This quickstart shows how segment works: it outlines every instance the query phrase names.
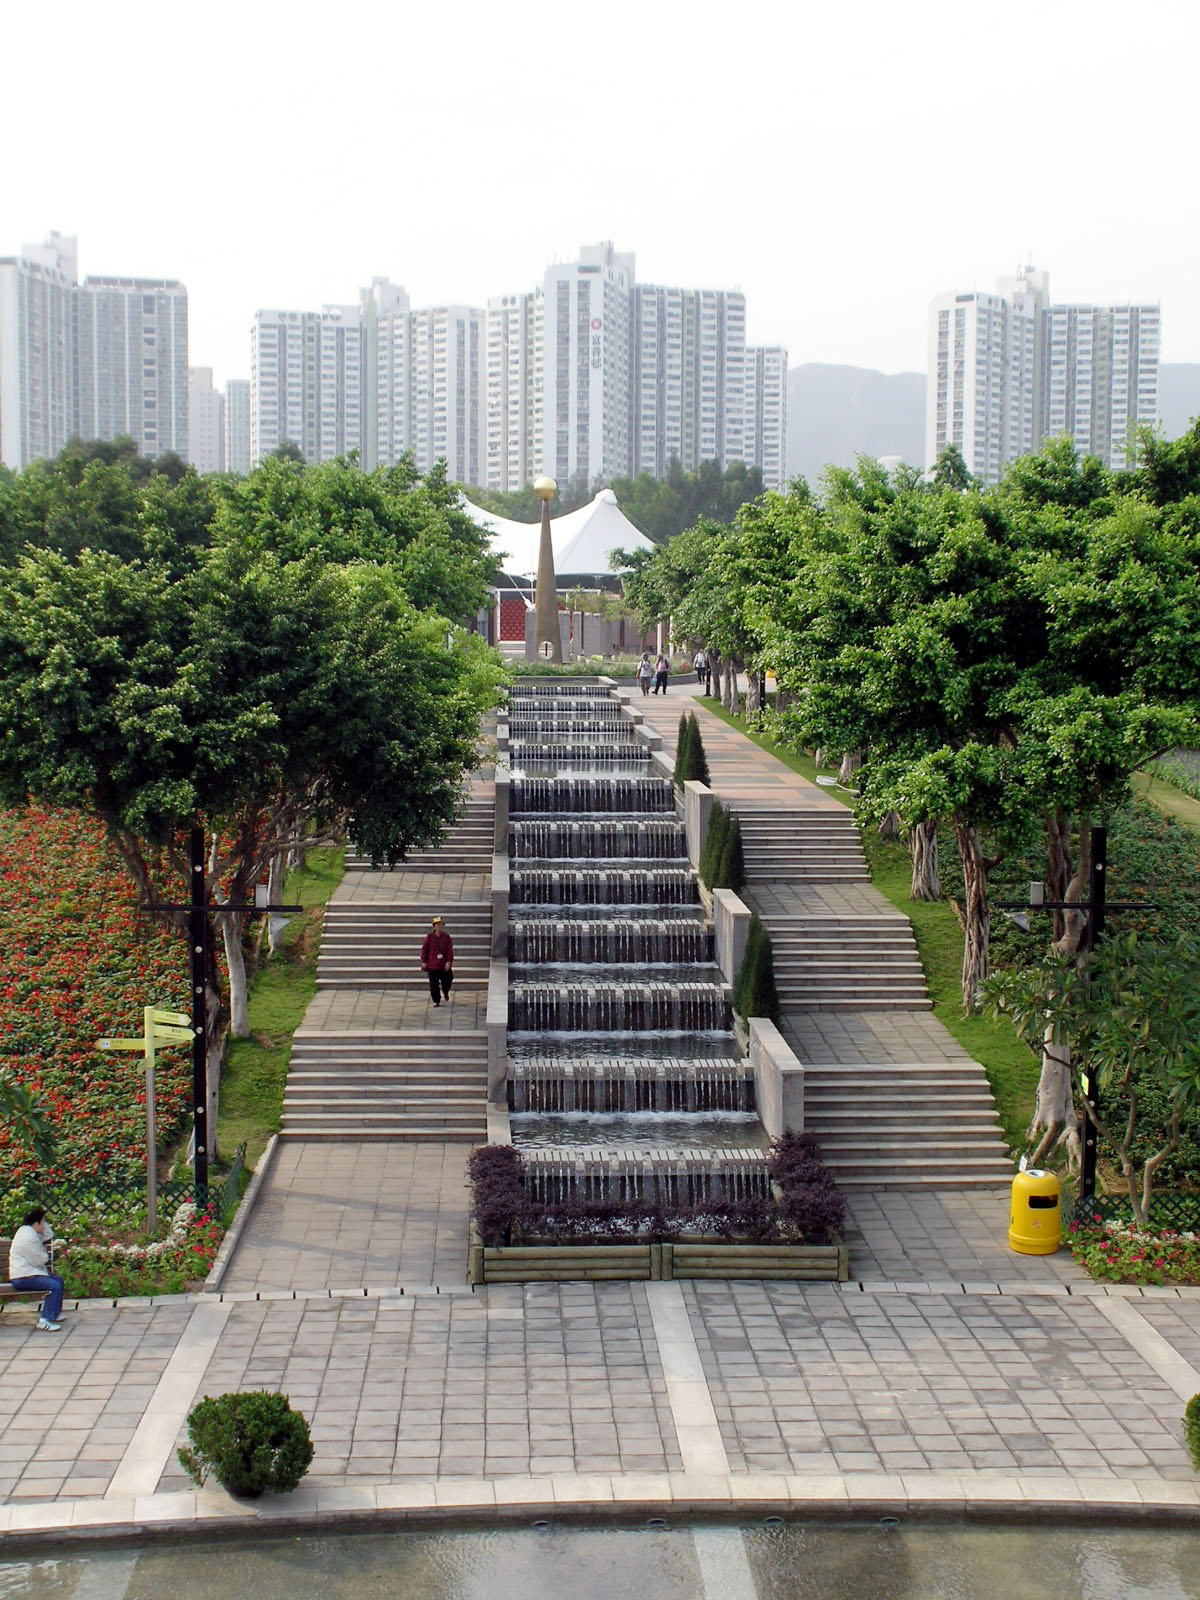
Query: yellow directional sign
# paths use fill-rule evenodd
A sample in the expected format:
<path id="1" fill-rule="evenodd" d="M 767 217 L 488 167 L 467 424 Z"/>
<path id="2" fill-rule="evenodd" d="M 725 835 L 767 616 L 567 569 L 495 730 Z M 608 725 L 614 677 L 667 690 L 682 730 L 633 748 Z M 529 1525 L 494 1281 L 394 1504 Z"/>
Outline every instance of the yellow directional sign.
<path id="1" fill-rule="evenodd" d="M 188 1029 L 190 1034 L 192 1020 L 189 1015 L 156 1008 L 149 1008 L 148 1015 L 156 1024 L 174 1025 Z"/>

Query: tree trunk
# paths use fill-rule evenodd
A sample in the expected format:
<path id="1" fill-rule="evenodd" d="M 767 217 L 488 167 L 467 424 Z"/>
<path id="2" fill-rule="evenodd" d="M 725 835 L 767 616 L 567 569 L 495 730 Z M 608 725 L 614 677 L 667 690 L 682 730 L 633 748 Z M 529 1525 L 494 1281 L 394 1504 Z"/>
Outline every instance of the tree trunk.
<path id="1" fill-rule="evenodd" d="M 726 658 L 724 665 L 724 674 L 722 692 L 722 705 L 728 711 L 733 712 L 737 710 L 737 699 L 736 676 L 732 658 Z"/>
<path id="2" fill-rule="evenodd" d="M 283 853 L 277 852 L 271 858 L 268 880 L 268 903 L 273 905 L 282 903 L 286 871 Z M 287 919 L 268 913 L 268 952 L 274 954 L 282 945 Z"/>
<path id="3" fill-rule="evenodd" d="M 907 841 L 912 867 L 910 899 L 921 901 L 939 901 L 942 896 L 939 873 L 938 848 L 939 818 L 931 818 L 913 825 L 908 835 Z"/>
<path id="4" fill-rule="evenodd" d="M 878 834 L 881 838 L 890 839 L 899 839 L 902 831 L 900 814 L 893 809 L 885 815 L 878 825 Z"/>
<path id="5" fill-rule="evenodd" d="M 747 715 L 761 711 L 763 705 L 762 680 L 761 676 L 751 671 L 747 676 L 747 694 L 746 709 Z"/>
<path id="6" fill-rule="evenodd" d="M 979 1010 L 981 987 L 988 975 L 990 921 L 987 890 L 988 867 L 982 853 L 976 826 L 956 814 L 954 828 L 961 861 L 964 883 L 964 954 L 962 972 L 962 1001 L 965 1009 L 972 1012 Z"/>
<path id="7" fill-rule="evenodd" d="M 817 746 L 813 752 L 814 764 L 818 772 L 825 763 L 825 748 Z"/>
<path id="8" fill-rule="evenodd" d="M 248 979 L 242 940 L 242 914 L 229 914 L 220 918 L 229 982 L 229 1003 L 231 1036 L 236 1039 L 250 1038 L 250 1026 L 248 1014 Z"/>
<path id="9" fill-rule="evenodd" d="M 843 755 L 837 776 L 837 782 L 846 787 L 852 787 L 852 779 L 862 764 L 862 754 L 858 751 L 850 751 Z"/>
<path id="10" fill-rule="evenodd" d="M 1034 1115 L 1027 1134 L 1030 1144 L 1036 1143 L 1030 1159 L 1030 1165 L 1037 1166 L 1054 1150 L 1065 1144 L 1071 1171 L 1078 1170 L 1081 1155 L 1080 1126 L 1074 1102 L 1070 1041 L 1055 1041 L 1053 1024 L 1047 1022 L 1044 1037 L 1041 1072 Z"/>

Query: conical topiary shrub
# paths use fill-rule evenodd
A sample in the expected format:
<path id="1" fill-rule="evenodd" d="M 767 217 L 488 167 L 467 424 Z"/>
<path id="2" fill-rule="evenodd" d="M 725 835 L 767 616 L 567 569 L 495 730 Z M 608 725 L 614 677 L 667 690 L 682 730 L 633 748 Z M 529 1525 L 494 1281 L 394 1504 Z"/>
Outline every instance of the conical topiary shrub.
<path id="1" fill-rule="evenodd" d="M 746 881 L 744 859 L 739 820 L 736 814 L 730 814 L 718 861 L 715 866 L 711 887 L 741 891 Z"/>
<path id="2" fill-rule="evenodd" d="M 731 815 L 719 800 L 714 800 L 710 813 L 707 830 L 701 852 L 698 869 L 701 880 L 709 889 L 713 887 Z"/>
<path id="3" fill-rule="evenodd" d="M 683 773 L 688 757 L 688 750 L 695 719 L 684 712 L 680 715 L 673 771 L 673 782 L 677 788 L 681 788 L 684 780 Z"/>
<path id="4" fill-rule="evenodd" d="M 711 781 L 701 731 L 694 711 L 687 717 L 688 733 L 683 757 L 678 766 L 676 782 L 681 787 L 688 781 L 696 781 L 709 785 Z"/>
<path id="5" fill-rule="evenodd" d="M 773 967 L 773 951 L 769 933 L 756 913 L 752 913 L 745 949 L 732 989 L 732 999 L 735 1010 L 744 1018 L 765 1017 L 778 1024 L 781 1015 Z"/>

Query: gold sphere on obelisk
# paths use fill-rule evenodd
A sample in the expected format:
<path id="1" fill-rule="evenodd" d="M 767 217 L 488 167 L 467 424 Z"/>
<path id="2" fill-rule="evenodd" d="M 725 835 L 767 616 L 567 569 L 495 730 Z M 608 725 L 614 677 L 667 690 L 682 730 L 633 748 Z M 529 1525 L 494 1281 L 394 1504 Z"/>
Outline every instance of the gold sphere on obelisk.
<path id="1" fill-rule="evenodd" d="M 562 662 L 562 646 L 558 611 L 557 584 L 553 555 L 549 506 L 557 491 L 557 485 L 551 477 L 543 475 L 534 480 L 533 490 L 541 502 L 541 520 L 539 554 L 535 596 L 535 619 L 537 652 L 556 662 Z"/>

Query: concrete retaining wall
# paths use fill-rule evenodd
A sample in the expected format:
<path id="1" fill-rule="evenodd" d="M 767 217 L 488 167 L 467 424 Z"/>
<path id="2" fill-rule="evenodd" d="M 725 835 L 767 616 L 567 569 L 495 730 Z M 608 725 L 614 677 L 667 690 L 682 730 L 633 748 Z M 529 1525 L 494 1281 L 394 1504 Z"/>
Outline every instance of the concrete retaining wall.
<path id="1" fill-rule="evenodd" d="M 712 892 L 712 912 L 714 925 L 716 961 L 726 982 L 733 984 L 744 955 L 751 912 L 737 894 L 728 889 L 717 889 Z"/>
<path id="2" fill-rule="evenodd" d="M 754 1072 L 756 1104 L 760 1118 L 769 1137 L 776 1138 L 786 1130 L 801 1133 L 804 1129 L 804 1067 L 773 1022 L 762 1018 L 751 1018 L 749 1024 L 749 1059 Z"/>

